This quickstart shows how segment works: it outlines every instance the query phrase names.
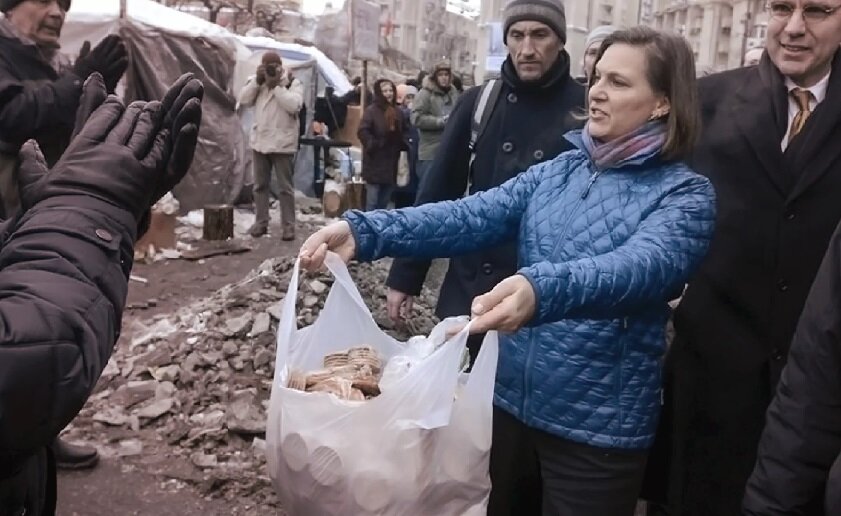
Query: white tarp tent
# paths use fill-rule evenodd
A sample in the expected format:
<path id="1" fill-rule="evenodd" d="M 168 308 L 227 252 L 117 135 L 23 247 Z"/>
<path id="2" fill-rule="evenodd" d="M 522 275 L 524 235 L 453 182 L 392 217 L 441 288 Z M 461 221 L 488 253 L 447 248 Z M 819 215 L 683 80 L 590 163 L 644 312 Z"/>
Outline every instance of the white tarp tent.
<path id="1" fill-rule="evenodd" d="M 228 30 L 199 18 L 148 0 L 127 0 L 127 17 L 123 20 L 119 19 L 120 0 L 74 0 L 62 33 L 62 51 L 73 57 L 86 39 L 94 44 L 110 33 L 118 33 L 124 38 L 130 54 L 130 65 L 124 81 L 124 92 L 127 100 L 160 98 L 171 83 L 185 72 L 193 72 L 205 85 L 204 115 L 199 144 L 191 171 L 174 192 L 183 207 L 188 210 L 202 207 L 207 204 L 235 202 L 246 181 L 245 138 L 235 108 L 234 79 L 238 65 L 248 59 L 252 53 Z"/>

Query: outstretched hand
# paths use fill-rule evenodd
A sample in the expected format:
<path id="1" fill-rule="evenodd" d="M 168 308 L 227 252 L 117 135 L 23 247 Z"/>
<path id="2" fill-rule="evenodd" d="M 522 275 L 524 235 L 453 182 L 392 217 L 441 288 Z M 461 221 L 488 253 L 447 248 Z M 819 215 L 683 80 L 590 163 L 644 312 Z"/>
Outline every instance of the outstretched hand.
<path id="1" fill-rule="evenodd" d="M 346 264 L 356 255 L 356 244 L 349 223 L 345 221 L 340 221 L 331 224 L 321 229 L 309 237 L 302 246 L 299 255 L 301 265 L 306 271 L 315 272 L 321 270 L 328 251 L 336 253 Z"/>

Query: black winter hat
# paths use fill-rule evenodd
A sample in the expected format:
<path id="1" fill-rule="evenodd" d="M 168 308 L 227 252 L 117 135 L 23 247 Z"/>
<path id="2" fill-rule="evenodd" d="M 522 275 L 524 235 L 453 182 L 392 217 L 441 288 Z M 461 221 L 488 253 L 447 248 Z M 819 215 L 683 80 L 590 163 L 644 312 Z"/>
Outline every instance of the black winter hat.
<path id="1" fill-rule="evenodd" d="M 511 25 L 520 21 L 535 21 L 544 23 L 551 28 L 558 35 L 562 42 L 566 44 L 566 22 L 564 5 L 561 0 L 512 0 L 505 7 L 503 15 L 504 19 L 503 37 L 504 43 L 507 43 L 507 34 Z"/>
<path id="2" fill-rule="evenodd" d="M 6 13 L 14 8 L 25 0 L 0 0 L 0 12 Z M 59 0 L 59 5 L 66 11 L 70 10 L 71 0 Z"/>

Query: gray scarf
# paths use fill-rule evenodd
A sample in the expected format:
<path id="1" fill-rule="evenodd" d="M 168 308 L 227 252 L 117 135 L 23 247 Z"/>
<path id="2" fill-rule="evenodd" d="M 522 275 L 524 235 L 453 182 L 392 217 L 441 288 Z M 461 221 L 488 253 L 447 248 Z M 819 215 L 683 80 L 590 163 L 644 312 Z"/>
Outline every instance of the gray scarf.
<path id="1" fill-rule="evenodd" d="M 24 35 L 4 16 L 0 16 L 0 37 L 19 40 L 23 45 L 36 47 L 41 58 L 59 74 L 63 72 L 69 65 L 69 60 L 59 52 L 60 46 L 50 47 L 43 47 L 38 45 L 30 38 Z"/>

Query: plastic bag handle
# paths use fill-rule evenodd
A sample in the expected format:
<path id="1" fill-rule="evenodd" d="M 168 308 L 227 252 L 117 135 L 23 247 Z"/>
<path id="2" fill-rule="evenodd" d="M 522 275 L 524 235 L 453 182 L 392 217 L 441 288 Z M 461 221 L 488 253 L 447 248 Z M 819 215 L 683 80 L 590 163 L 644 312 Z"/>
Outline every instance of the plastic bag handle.
<path id="1" fill-rule="evenodd" d="M 283 306 L 277 334 L 277 346 L 275 368 L 276 372 L 288 362 L 289 345 L 297 329 L 296 305 L 299 288 L 300 262 L 299 257 L 293 268 Z M 325 261 L 325 266 L 334 277 L 336 283 L 340 284 L 350 295 L 356 304 L 367 314 L 371 317 L 370 311 L 349 273 L 347 266 L 339 256 L 332 252 L 328 252 Z"/>
<path id="2" fill-rule="evenodd" d="M 478 356 L 472 367 L 465 390 L 471 396 L 485 403 L 492 403 L 495 383 L 499 352 L 499 336 L 497 331 L 490 331 L 486 335 L 481 346 Z"/>

